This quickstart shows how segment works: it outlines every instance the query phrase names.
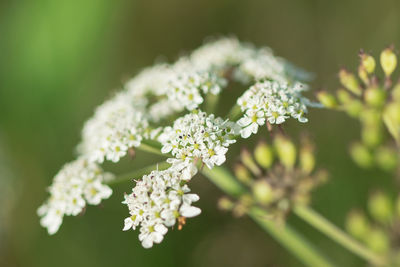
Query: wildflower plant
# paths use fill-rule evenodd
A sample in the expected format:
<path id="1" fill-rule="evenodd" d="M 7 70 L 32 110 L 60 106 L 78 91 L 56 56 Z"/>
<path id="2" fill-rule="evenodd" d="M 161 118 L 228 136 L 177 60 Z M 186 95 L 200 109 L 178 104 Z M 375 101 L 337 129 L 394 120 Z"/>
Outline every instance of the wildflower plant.
<path id="1" fill-rule="evenodd" d="M 268 48 L 257 48 L 251 44 L 239 42 L 236 38 L 220 38 L 208 42 L 199 48 L 181 57 L 174 63 L 161 63 L 145 69 L 126 83 L 120 91 L 96 109 L 94 115 L 84 124 L 81 141 L 77 147 L 77 159 L 63 167 L 55 177 L 49 189 L 50 196 L 38 210 L 42 225 L 52 235 L 58 231 L 64 216 L 75 216 L 83 212 L 87 204 L 96 205 L 111 196 L 113 184 L 129 179 L 135 183 L 121 199 L 128 212 L 120 218 L 123 231 L 136 230 L 143 248 L 149 248 L 163 241 L 167 232 L 175 228 L 179 230 L 192 218 L 201 215 L 200 196 L 190 189 L 190 182 L 199 173 L 210 180 L 226 194 L 219 202 L 219 206 L 239 216 L 247 215 L 308 266 L 336 266 L 285 221 L 288 214 L 293 213 L 373 265 L 381 266 L 387 263 L 387 258 L 335 226 L 309 207 L 311 192 L 326 180 L 327 172 L 318 168 L 311 139 L 301 138 L 300 145 L 296 145 L 282 127 L 287 120 L 294 120 L 301 124 L 308 123 L 307 113 L 310 108 L 327 108 L 344 111 L 361 122 L 363 131 L 361 141 L 352 145 L 351 153 L 358 164 L 364 167 L 372 166 L 372 161 L 389 172 L 398 168 L 398 148 L 391 147 L 400 140 L 400 85 L 392 82 L 391 76 L 396 66 L 397 60 L 392 48 L 385 49 L 381 56 L 381 64 L 385 77 L 381 85 L 374 73 L 376 62 L 368 53 L 362 53 L 358 79 L 348 71 L 342 69 L 339 76 L 344 89 L 340 89 L 335 96 L 323 90 L 316 95 L 320 103 L 313 102 L 304 96 L 309 87 L 308 82 L 312 75 L 277 56 Z M 115 164 L 128 155 L 135 155 L 136 149 L 165 156 L 165 161 L 136 170 L 130 175 L 111 174 L 102 169 L 105 160 Z M 224 111 L 219 116 L 215 111 L 221 94 L 229 90 L 238 96 L 232 108 Z M 246 141 L 256 135 L 262 140 L 252 151 L 245 148 L 236 157 L 228 152 L 231 147 Z M 230 170 L 222 166 L 228 158 L 241 160 Z M 266 141 L 264 130 L 270 132 L 271 140 Z"/>

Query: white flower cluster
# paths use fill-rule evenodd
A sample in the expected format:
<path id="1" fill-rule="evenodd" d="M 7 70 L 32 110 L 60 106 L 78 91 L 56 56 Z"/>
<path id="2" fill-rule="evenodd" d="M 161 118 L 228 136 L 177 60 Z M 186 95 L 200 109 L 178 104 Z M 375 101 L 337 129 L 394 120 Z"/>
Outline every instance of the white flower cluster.
<path id="1" fill-rule="evenodd" d="M 148 126 L 148 122 L 145 116 L 145 109 L 144 111 L 145 100 L 135 101 L 131 101 L 126 94 L 121 93 L 117 95 L 112 99 L 106 102 L 102 105 L 98 107 L 93 118 L 86 122 L 82 134 L 82 142 L 78 147 L 80 153 L 87 156 L 91 161 L 101 163 L 106 159 L 114 162 L 118 162 L 120 158 L 126 155 L 129 148 L 139 146 L 144 135 L 147 131 Z"/>
<path id="2" fill-rule="evenodd" d="M 64 215 L 71 215 L 75 216 L 82 212 L 87 203 L 92 205 L 96 205 L 100 204 L 101 200 L 109 198 L 113 191 L 106 185 L 102 183 L 113 178 L 112 174 L 104 172 L 96 163 L 92 163 L 85 159 L 80 158 L 65 165 L 55 177 L 52 184 L 49 189 L 50 197 L 38 210 L 38 215 L 41 216 L 41 225 L 47 228 L 49 234 L 53 234 L 57 232 L 62 222 Z"/>
<path id="3" fill-rule="evenodd" d="M 227 82 L 224 78 L 220 77 L 213 73 L 209 72 L 200 73 L 200 72 L 191 73 L 185 72 L 182 74 L 177 76 L 170 81 L 169 87 L 167 91 L 168 101 L 169 99 L 169 105 L 173 106 L 180 110 L 186 109 L 191 110 L 198 108 L 199 105 L 203 103 L 204 99 L 203 100 L 202 94 L 210 93 L 216 95 L 220 93 L 221 89 L 226 86 Z"/>
<path id="4" fill-rule="evenodd" d="M 158 138 L 163 146 L 161 152 L 166 153 L 171 152 L 175 159 L 169 159 L 169 162 L 193 162 L 200 158 L 210 169 L 215 165 L 221 165 L 226 159 L 225 155 L 229 145 L 236 142 L 235 137 L 239 132 L 239 127 L 233 122 L 216 117 L 212 114 L 207 116 L 206 112 L 196 111 L 177 119 L 174 123 L 173 127 L 166 127 Z"/>
<path id="5" fill-rule="evenodd" d="M 306 98 L 301 95 L 301 92 L 306 89 L 305 85 L 298 83 L 290 85 L 273 81 L 264 81 L 256 84 L 251 87 L 238 99 L 237 103 L 244 113 L 243 117 L 237 123 L 242 127 L 241 134 L 242 138 L 248 138 L 252 133 L 256 134 L 258 130 L 258 127 L 264 125 L 267 121 L 271 124 L 280 124 L 290 117 L 294 118 L 303 123 L 309 121 L 303 116 L 307 111 L 307 107 L 310 103 Z"/>
<path id="6" fill-rule="evenodd" d="M 248 52 L 243 60 L 242 60 L 235 73 L 236 79 L 245 83 L 253 80 L 258 81 L 265 79 L 273 80 L 279 82 L 286 82 L 297 79 L 302 80 L 306 80 L 310 79 L 310 75 L 304 71 L 295 67 L 284 59 L 275 56 L 270 48 L 265 47 L 260 49 L 249 49 L 248 47 Z"/>
<path id="7" fill-rule="evenodd" d="M 140 225 L 140 230 L 139 239 L 142 243 L 143 247 L 148 248 L 152 247 L 154 243 L 160 243 L 169 229 L 166 227 L 171 227 L 175 225 L 177 221 L 199 215 L 201 210 L 191 204 L 199 200 L 199 196 L 191 193 L 189 188 L 186 183 L 196 174 L 197 170 L 193 164 L 186 165 L 182 164 L 171 165 L 169 169 L 162 171 L 153 171 L 149 174 L 144 176 L 138 181 L 130 194 L 125 196 L 124 204 L 129 207 L 130 216 L 124 220 L 124 231 L 131 229 L 135 230 Z"/>
<path id="8" fill-rule="evenodd" d="M 151 247 L 153 243 L 160 243 L 169 226 L 174 225 L 177 218 L 195 216 L 201 212 L 190 204 L 198 199 L 198 195 L 190 194 L 186 183 L 195 173 L 194 165 L 199 159 L 210 169 L 225 162 L 228 148 L 239 134 L 246 138 L 257 131 L 259 125 L 265 124 L 265 120 L 272 124 L 279 124 L 291 116 L 302 122 L 307 121 L 303 116 L 307 111 L 308 101 L 300 94 L 303 89 L 299 84 L 291 85 L 298 79 L 306 78 L 306 73 L 298 69 L 283 59 L 275 57 L 268 48 L 257 49 L 251 45 L 240 43 L 236 38 L 222 38 L 208 43 L 172 64 L 158 64 L 144 70 L 125 84 L 123 91 L 97 108 L 93 117 L 85 123 L 82 133 L 82 141 L 78 147 L 80 158 L 64 167 L 56 176 L 50 190 L 51 197 L 39 210 L 42 225 L 48 228 L 49 233 L 55 233 L 61 224 L 63 215 L 78 215 L 87 203 L 96 205 L 103 199 L 111 196 L 111 189 L 102 183 L 109 176 L 96 165 L 106 160 L 117 162 L 132 148 L 140 146 L 143 140 L 149 139 L 161 141 L 163 153 L 171 153 L 173 157 L 166 161 L 173 164 L 168 171 L 154 171 L 139 181 L 131 194 L 124 197 L 131 214 L 125 221 L 125 230 L 141 225 L 139 238 L 145 247 Z M 230 80 L 254 85 L 237 101 L 245 115 L 236 123 L 198 110 L 205 100 L 207 94 L 218 95 Z M 160 127 L 185 109 L 192 112 L 175 120 L 172 127 Z"/>

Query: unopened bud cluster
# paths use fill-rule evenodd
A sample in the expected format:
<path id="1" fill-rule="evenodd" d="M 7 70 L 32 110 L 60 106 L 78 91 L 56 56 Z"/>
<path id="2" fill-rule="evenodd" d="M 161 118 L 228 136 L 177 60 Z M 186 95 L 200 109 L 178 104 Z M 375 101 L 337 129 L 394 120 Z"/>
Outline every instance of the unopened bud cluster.
<path id="1" fill-rule="evenodd" d="M 220 208 L 229 209 L 233 211 L 235 215 L 243 215 L 251 205 L 258 205 L 267 209 L 272 218 L 279 220 L 284 219 L 294 205 L 304 205 L 309 203 L 311 197 L 310 195 L 312 190 L 326 180 L 327 176 L 326 171 L 314 171 L 315 157 L 313 147 L 308 138 L 303 138 L 302 142 L 299 148 L 288 138 L 282 135 L 278 135 L 273 138 L 273 143 L 269 144 L 261 140 L 251 153 L 248 149 L 243 149 L 241 153 L 241 161 L 234 166 L 234 171 L 235 175 L 239 181 L 248 187 L 250 193 L 244 196 L 235 203 L 230 202 L 224 197 L 220 202 Z"/>
<path id="2" fill-rule="evenodd" d="M 371 195 L 367 204 L 368 214 L 367 214 L 360 210 L 354 210 L 347 215 L 346 228 L 349 233 L 371 249 L 390 260 L 387 266 L 400 266 L 400 196 L 395 200 L 391 198 L 390 194 L 379 191 L 378 190 Z"/>
<path id="3" fill-rule="evenodd" d="M 339 73 L 339 79 L 343 88 L 338 89 L 335 96 L 325 91 L 320 91 L 317 95 L 318 99 L 325 107 L 342 110 L 352 117 L 357 118 L 361 124 L 361 140 L 351 145 L 350 150 L 351 155 L 356 163 L 362 167 L 367 167 L 376 166 L 389 171 L 396 168 L 398 160 L 398 151 L 396 151 L 393 140 L 388 140 L 387 135 L 392 136 L 395 142 L 400 143 L 400 82 L 393 83 L 392 75 L 396 68 L 397 64 L 397 56 L 392 47 L 388 47 L 381 52 L 380 59 L 380 66 L 385 76 L 380 79 L 376 71 L 376 61 L 373 56 L 362 51 L 360 53 L 360 63 L 358 69 L 358 76 L 345 69 L 341 69 Z"/>

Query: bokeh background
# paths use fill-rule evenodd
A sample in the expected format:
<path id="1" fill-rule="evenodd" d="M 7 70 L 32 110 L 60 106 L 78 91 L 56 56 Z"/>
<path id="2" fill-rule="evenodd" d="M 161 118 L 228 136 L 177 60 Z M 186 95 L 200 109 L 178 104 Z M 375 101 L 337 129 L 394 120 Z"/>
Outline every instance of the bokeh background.
<path id="1" fill-rule="evenodd" d="M 342 64 L 354 70 L 358 62 L 357 53 L 361 47 L 375 55 L 387 45 L 392 43 L 400 47 L 400 0 L 348 0 L 344 1 L 292 0 L 267 1 L 247 0 L 141 0 L 73 0 L 65 1 L 43 0 L 8 0 L 0 2 L 0 266 L 209 266 L 303 266 L 297 260 L 247 218 L 235 218 L 216 209 L 216 201 L 223 194 L 207 180 L 199 177 L 193 181 L 193 188 L 201 197 L 199 204 L 203 211 L 202 215 L 193 220 L 181 231 L 170 231 L 163 243 L 150 250 L 143 249 L 137 239 L 137 233 L 120 231 L 128 209 L 121 204 L 123 193 L 131 190 L 130 182 L 115 187 L 113 196 L 99 207 L 89 207 L 83 217 L 66 217 L 59 232 L 51 237 L 40 227 L 36 209 L 47 197 L 45 190 L 60 167 L 74 158 L 74 147 L 80 139 L 80 130 L 85 120 L 93 114 L 94 108 L 101 103 L 139 70 L 159 60 L 173 61 L 183 52 L 197 48 L 208 36 L 235 35 L 242 40 L 269 46 L 278 54 L 317 74 L 311 87 L 333 89 L 337 86 L 336 73 Z M 358 138 L 358 125 L 343 114 L 317 110 L 310 113 L 310 123 L 301 126 L 289 122 L 290 133 L 296 134 L 303 129 L 311 132 L 318 147 L 318 162 L 331 172 L 331 180 L 314 193 L 312 207 L 343 228 L 344 218 L 351 207 L 364 207 L 367 196 L 375 188 L 392 189 L 391 179 L 377 172 L 360 170 L 351 161 L 347 153 L 350 141 Z M 290 217 L 288 221 L 341 266 L 365 266 L 362 261 L 295 217 Z M 118 172 L 138 168 L 154 158 L 143 153 L 134 161 L 125 160 L 120 167 L 111 166 Z"/>

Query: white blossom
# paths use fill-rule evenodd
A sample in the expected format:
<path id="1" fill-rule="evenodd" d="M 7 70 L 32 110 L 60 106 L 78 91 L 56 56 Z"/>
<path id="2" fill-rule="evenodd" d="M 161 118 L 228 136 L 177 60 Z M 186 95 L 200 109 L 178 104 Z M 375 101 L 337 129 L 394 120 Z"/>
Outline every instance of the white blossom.
<path id="1" fill-rule="evenodd" d="M 120 158 L 126 155 L 129 147 L 138 147 L 143 139 L 148 128 L 148 121 L 146 117 L 146 113 L 144 107 L 147 101 L 142 99 L 130 100 L 129 96 L 124 93 L 120 93 L 96 109 L 94 117 L 87 121 L 82 132 L 82 141 L 78 148 L 80 153 L 87 156 L 92 161 L 101 163 L 106 159 L 114 162 L 118 162 Z"/>
<path id="2" fill-rule="evenodd" d="M 132 189 L 132 193 L 125 195 L 125 199 L 123 203 L 127 205 L 129 209 L 130 216 L 124 220 L 124 231 L 131 229 L 135 230 L 140 225 L 140 230 L 139 239 L 142 243 L 143 247 L 148 248 L 153 246 L 153 243 L 160 243 L 168 230 L 167 227 L 172 227 L 176 222 L 179 217 L 193 217 L 199 215 L 202 210 L 191 205 L 200 199 L 196 194 L 190 193 L 190 190 L 186 183 L 196 174 L 197 170 L 193 164 L 185 165 L 180 164 L 172 165 L 169 169 L 162 171 L 152 171 L 150 174 L 143 176 L 141 180 L 137 181 L 136 186 Z"/>
<path id="3" fill-rule="evenodd" d="M 53 234 L 57 232 L 62 222 L 64 215 L 71 215 L 75 216 L 82 212 L 87 204 L 96 205 L 100 204 L 101 200 L 109 198 L 113 190 L 103 183 L 106 180 L 112 179 L 112 175 L 104 172 L 96 163 L 92 163 L 82 157 L 78 159 L 65 165 L 54 178 L 53 183 L 49 188 L 50 197 L 38 210 L 38 215 L 41 216 L 41 225 L 47 228 L 49 234 Z"/>
<path id="4" fill-rule="evenodd" d="M 257 133 L 258 127 L 264 125 L 266 120 L 271 124 L 280 124 L 290 117 L 294 118 L 301 122 L 307 122 L 307 118 L 303 117 L 307 111 L 307 106 L 312 104 L 307 98 L 303 97 L 301 93 L 306 89 L 305 85 L 298 83 L 290 85 L 273 81 L 263 81 L 265 82 L 260 82 L 251 87 L 238 99 L 237 103 L 244 113 L 243 117 L 238 120 L 238 124 L 242 127 L 241 134 L 242 138 L 247 138 L 252 134 Z"/>
<path id="5" fill-rule="evenodd" d="M 184 161 L 193 162 L 197 159 L 201 159 L 210 169 L 215 165 L 221 165 L 225 160 L 225 156 L 228 146 L 236 141 L 234 136 L 238 134 L 238 127 L 235 123 L 218 118 L 212 114 L 208 116 L 205 112 L 196 110 L 196 112 L 188 114 L 182 117 L 177 119 L 172 127 L 166 127 L 158 139 L 163 144 L 162 153 L 172 153 L 176 160 L 170 160 L 170 162 L 175 162 Z"/>

